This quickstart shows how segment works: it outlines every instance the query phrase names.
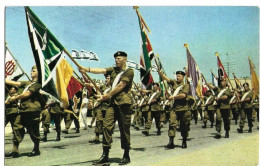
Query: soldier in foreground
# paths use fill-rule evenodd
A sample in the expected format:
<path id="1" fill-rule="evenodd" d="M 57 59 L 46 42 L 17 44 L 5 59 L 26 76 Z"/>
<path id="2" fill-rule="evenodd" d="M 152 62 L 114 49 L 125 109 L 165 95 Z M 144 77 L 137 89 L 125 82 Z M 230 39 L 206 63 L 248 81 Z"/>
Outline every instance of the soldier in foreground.
<path id="1" fill-rule="evenodd" d="M 110 92 L 106 94 L 98 96 L 98 101 L 102 101 L 111 100 L 104 119 L 103 122 L 104 127 L 103 128 L 103 153 L 99 159 L 93 164 L 100 164 L 104 163 L 109 162 L 109 151 L 111 147 L 112 141 L 112 132 L 115 125 L 115 121 L 118 120 L 119 127 L 121 136 L 121 147 L 124 151 L 123 157 L 120 162 L 120 164 L 125 164 L 130 163 L 130 157 L 129 153 L 130 147 L 130 132 L 131 114 L 131 110 L 130 108 L 132 103 L 131 98 L 131 90 L 134 74 L 134 70 L 126 67 L 127 55 L 125 52 L 119 51 L 114 54 L 115 61 L 116 63 L 116 67 L 98 68 L 80 67 L 79 70 L 82 73 L 90 72 L 96 74 L 108 74 L 111 76 L 110 79 L 112 86 L 112 88 Z"/>

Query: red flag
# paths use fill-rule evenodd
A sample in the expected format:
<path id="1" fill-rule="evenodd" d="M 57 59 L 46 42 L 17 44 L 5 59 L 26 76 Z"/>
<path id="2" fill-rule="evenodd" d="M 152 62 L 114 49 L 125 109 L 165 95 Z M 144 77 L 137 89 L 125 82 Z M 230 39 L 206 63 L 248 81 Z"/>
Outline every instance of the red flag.
<path id="1" fill-rule="evenodd" d="M 84 87 L 83 86 L 74 76 L 72 76 L 67 87 L 67 91 L 69 100 L 72 99 L 73 96 Z"/>
<path id="2" fill-rule="evenodd" d="M 224 76 L 225 79 L 228 78 L 228 77 L 222 64 L 220 60 L 219 56 L 217 56 L 217 60 L 218 70 L 219 78 L 223 78 Z"/>

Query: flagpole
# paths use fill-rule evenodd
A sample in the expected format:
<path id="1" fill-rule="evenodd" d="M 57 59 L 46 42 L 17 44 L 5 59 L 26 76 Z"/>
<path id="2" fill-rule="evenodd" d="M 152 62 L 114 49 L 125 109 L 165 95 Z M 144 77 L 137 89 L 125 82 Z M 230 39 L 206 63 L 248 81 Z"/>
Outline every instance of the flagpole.
<path id="1" fill-rule="evenodd" d="M 6 49 L 10 52 L 10 54 L 15 61 L 16 63 L 24 74 L 25 74 L 29 81 L 31 81 L 31 80 L 27 73 L 26 72 L 25 73 L 23 69 L 15 58 L 12 54 L 12 53 L 8 47 L 7 48 L 7 44 L 5 41 L 5 45 Z"/>
<path id="2" fill-rule="evenodd" d="M 91 80 L 90 81 L 101 94 L 103 95 L 103 93 L 100 89 L 96 84 L 90 77 L 87 73 L 82 73 L 82 76 L 86 78 L 87 80 Z M 73 58 L 68 51 L 64 48 L 64 51 L 75 64 L 79 69 L 81 67 Z"/>
<path id="3" fill-rule="evenodd" d="M 160 75 L 159 72 L 159 70 L 162 70 L 158 68 L 160 67 L 159 66 L 156 58 L 160 59 L 157 57 L 158 53 L 155 58 L 154 57 L 156 65 L 158 70 L 157 71 L 159 76 L 163 81 L 162 81 L 165 88 L 167 94 L 168 93 L 170 95 L 168 92 L 168 90 L 166 86 L 164 81 Z"/>

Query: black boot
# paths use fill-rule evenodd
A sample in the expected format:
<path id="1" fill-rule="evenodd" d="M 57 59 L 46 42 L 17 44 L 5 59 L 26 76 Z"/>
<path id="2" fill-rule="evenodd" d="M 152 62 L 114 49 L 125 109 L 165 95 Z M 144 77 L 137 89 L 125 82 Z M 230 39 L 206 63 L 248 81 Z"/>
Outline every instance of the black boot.
<path id="1" fill-rule="evenodd" d="M 213 128 L 213 123 L 211 123 L 211 128 Z"/>
<path id="2" fill-rule="evenodd" d="M 10 152 L 6 154 L 5 153 L 5 157 L 9 157 L 18 158 L 19 157 L 19 153 L 17 152 Z"/>
<path id="3" fill-rule="evenodd" d="M 197 124 L 197 119 L 195 119 L 195 124 Z"/>
<path id="4" fill-rule="evenodd" d="M 183 137 L 182 148 L 184 148 L 182 149 L 187 148 L 187 142 L 186 144 L 187 138 L 185 137 Z"/>
<path id="5" fill-rule="evenodd" d="M 174 149 L 175 147 L 174 142 L 173 144 L 174 137 L 172 136 L 169 137 L 169 143 L 164 147 L 170 149 Z"/>
<path id="6" fill-rule="evenodd" d="M 243 133 L 243 128 L 241 127 L 237 129 L 238 133 Z"/>
<path id="7" fill-rule="evenodd" d="M 57 134 L 56 141 L 60 141 L 61 137 L 60 139 L 60 132 L 57 132 Z"/>
<path id="8" fill-rule="evenodd" d="M 130 161 L 129 149 L 125 149 L 124 152 L 123 157 L 120 162 L 119 165 L 125 165 L 131 162 Z"/>
<path id="9" fill-rule="evenodd" d="M 107 147 L 103 147 L 103 152 L 100 158 L 100 159 L 93 163 L 94 164 L 103 164 L 109 162 L 109 148 Z"/>
<path id="10" fill-rule="evenodd" d="M 226 131 L 225 136 L 225 138 L 229 138 L 229 133 L 230 132 Z"/>
<path id="11" fill-rule="evenodd" d="M 44 136 L 41 140 L 44 142 L 47 142 L 47 133 L 49 132 L 45 131 L 44 132 Z"/>
<path id="12" fill-rule="evenodd" d="M 203 124 L 202 128 L 206 128 L 206 123 L 204 121 L 204 126 Z"/>
<path id="13" fill-rule="evenodd" d="M 219 139 L 221 138 L 221 135 L 219 131 L 214 137 L 214 138 Z"/>
<path id="14" fill-rule="evenodd" d="M 147 136 L 149 136 L 149 130 L 146 130 L 142 131 L 143 134 Z"/>
<path id="15" fill-rule="evenodd" d="M 31 157 L 40 155 L 39 146 L 39 142 L 40 141 L 36 140 L 34 142 L 34 148 L 32 152 L 27 156 L 30 157 Z"/>
<path id="16" fill-rule="evenodd" d="M 248 133 L 252 133 L 252 128 L 250 127 L 248 131 Z"/>
<path id="17" fill-rule="evenodd" d="M 158 128 L 157 133 L 157 135 L 161 135 L 161 131 L 160 130 L 162 129 Z"/>

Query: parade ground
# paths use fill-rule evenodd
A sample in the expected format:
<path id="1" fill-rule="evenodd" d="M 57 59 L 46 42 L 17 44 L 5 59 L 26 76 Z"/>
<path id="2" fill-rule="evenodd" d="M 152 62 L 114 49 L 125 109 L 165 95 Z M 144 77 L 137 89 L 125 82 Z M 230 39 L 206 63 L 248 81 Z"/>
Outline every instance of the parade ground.
<path id="1" fill-rule="evenodd" d="M 244 129 L 244 133 L 240 134 L 236 130 L 238 126 L 234 124 L 234 121 L 231 122 L 230 138 L 224 138 L 223 125 L 222 128 L 222 139 L 214 139 L 215 132 L 215 128 L 210 128 L 209 124 L 205 130 L 201 126 L 204 124 L 200 120 L 196 126 L 192 120 L 191 125 L 191 129 L 187 143 L 188 147 L 186 150 L 181 148 L 182 139 L 178 131 L 174 141 L 175 145 L 175 149 L 165 149 L 164 147 L 168 142 L 168 124 L 164 125 L 161 136 L 157 136 L 154 123 L 150 132 L 150 136 L 145 136 L 141 133 L 142 128 L 138 131 L 131 127 L 131 149 L 130 153 L 131 161 L 128 165 L 139 166 L 152 166 L 173 166 L 256 166 L 259 162 L 259 131 L 257 128 L 258 124 L 255 120 L 252 134 L 248 132 L 247 122 Z M 56 135 L 56 131 L 50 128 L 50 132 L 48 135 L 48 142 L 40 142 L 40 147 L 41 155 L 34 157 L 26 157 L 31 152 L 33 145 L 28 134 L 26 134 L 24 140 L 19 146 L 20 156 L 19 158 L 5 158 L 3 163 L 7 166 L 33 166 L 37 165 L 46 166 L 57 166 L 90 165 L 102 155 L 102 145 L 88 143 L 88 141 L 94 138 L 94 127 L 83 130 L 84 126 L 80 128 L 80 133 L 75 133 L 74 126 L 73 124 L 68 134 L 61 133 L 61 141 L 57 142 L 55 141 Z M 114 132 L 112 148 L 110 151 L 110 163 L 107 165 L 118 165 L 123 154 L 120 144 L 120 134 L 117 124 Z M 12 134 L 10 124 L 5 129 L 5 153 L 11 151 L 12 147 Z M 62 131 L 64 128 L 64 123 L 62 120 Z M 41 129 L 41 135 L 43 135 L 42 127 Z M 89 117 L 88 122 L 90 123 L 91 119 Z M 81 127 L 83 124 L 81 121 Z"/>

